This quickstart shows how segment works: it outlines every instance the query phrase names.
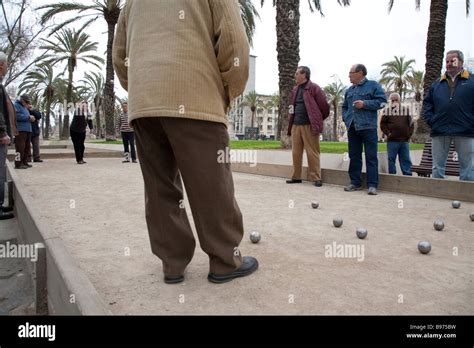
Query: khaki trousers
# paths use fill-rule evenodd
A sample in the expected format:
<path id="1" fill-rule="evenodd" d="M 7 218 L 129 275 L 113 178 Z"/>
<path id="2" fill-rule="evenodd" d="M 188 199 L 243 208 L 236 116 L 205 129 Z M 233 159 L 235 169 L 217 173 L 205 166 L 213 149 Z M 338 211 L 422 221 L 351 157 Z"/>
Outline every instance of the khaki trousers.
<path id="1" fill-rule="evenodd" d="M 303 150 L 306 151 L 308 162 L 309 180 L 314 181 L 321 180 L 320 153 L 320 149 L 319 134 L 315 135 L 312 133 L 310 125 L 293 125 L 291 133 L 292 135 L 292 145 L 293 165 L 294 169 L 292 179 L 298 180 L 302 179 Z"/>
<path id="2" fill-rule="evenodd" d="M 191 208 L 201 248 L 208 254 L 210 263 L 210 272 L 221 275 L 230 273 L 241 266 L 242 258 L 237 248 L 243 237 L 243 224 L 241 212 L 234 197 L 234 187 L 230 163 L 218 163 L 218 150 L 224 151 L 229 145 L 228 133 L 224 124 L 212 122 L 175 118 L 152 117 L 136 119 L 133 123 L 136 136 L 138 154 L 145 185 L 145 198 L 146 218 L 152 252 L 162 260 L 164 273 L 168 276 L 178 276 L 183 274 L 186 267 L 193 257 L 195 246 L 195 239 L 184 207 L 182 181 L 185 187 Z"/>

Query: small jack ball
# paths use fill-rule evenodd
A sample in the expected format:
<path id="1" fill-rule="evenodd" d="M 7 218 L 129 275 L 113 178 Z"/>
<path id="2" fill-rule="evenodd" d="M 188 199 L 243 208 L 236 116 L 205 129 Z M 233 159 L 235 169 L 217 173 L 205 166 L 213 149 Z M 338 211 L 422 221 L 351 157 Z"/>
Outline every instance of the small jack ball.
<path id="1" fill-rule="evenodd" d="M 314 201 L 310 203 L 312 204 L 311 205 L 313 209 L 317 209 L 319 207 L 319 203 Z"/>

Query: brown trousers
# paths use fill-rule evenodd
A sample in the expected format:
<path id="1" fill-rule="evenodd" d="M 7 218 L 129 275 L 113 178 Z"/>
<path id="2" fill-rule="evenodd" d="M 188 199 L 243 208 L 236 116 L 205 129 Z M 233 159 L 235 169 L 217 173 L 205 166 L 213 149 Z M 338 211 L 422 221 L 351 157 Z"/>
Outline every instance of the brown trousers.
<path id="1" fill-rule="evenodd" d="M 28 157 L 30 156 L 31 146 L 31 132 L 20 132 L 15 138 L 15 148 L 16 152 L 15 157 L 15 167 L 19 167 L 21 164 L 28 165 Z"/>
<path id="2" fill-rule="evenodd" d="M 315 135 L 312 133 L 310 125 L 293 125 L 291 133 L 292 135 L 292 145 L 293 165 L 294 169 L 292 179 L 298 180 L 302 179 L 303 150 L 306 151 L 308 162 L 309 176 L 309 180 L 314 181 L 321 180 L 320 153 L 320 149 L 319 134 Z"/>
<path id="3" fill-rule="evenodd" d="M 194 255 L 195 241 L 183 202 L 183 192 L 181 177 L 185 186 L 201 248 L 208 254 L 210 261 L 210 272 L 220 275 L 228 274 L 241 266 L 242 258 L 237 248 L 243 238 L 243 224 L 241 212 L 234 197 L 234 187 L 230 163 L 218 163 L 218 150 L 224 150 L 230 144 L 225 124 L 187 119 L 155 117 L 138 119 L 133 122 L 136 136 L 138 154 L 145 185 L 145 200 L 146 218 L 152 252 L 162 260 L 164 273 L 168 276 L 181 276 Z"/>

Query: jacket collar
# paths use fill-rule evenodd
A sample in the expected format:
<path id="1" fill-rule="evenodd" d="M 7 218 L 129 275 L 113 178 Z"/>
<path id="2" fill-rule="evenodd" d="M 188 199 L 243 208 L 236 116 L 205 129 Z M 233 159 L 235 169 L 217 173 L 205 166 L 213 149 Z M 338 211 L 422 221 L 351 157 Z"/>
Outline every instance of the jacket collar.
<path id="1" fill-rule="evenodd" d="M 360 86 L 366 83 L 368 80 L 365 76 L 359 83 L 352 85 L 355 86 Z"/>
<path id="2" fill-rule="evenodd" d="M 470 75 L 468 70 L 467 69 L 463 69 L 459 76 L 464 79 L 469 79 L 469 77 Z M 441 76 L 440 81 L 447 80 L 448 78 L 448 77 L 447 73 L 445 73 Z"/>

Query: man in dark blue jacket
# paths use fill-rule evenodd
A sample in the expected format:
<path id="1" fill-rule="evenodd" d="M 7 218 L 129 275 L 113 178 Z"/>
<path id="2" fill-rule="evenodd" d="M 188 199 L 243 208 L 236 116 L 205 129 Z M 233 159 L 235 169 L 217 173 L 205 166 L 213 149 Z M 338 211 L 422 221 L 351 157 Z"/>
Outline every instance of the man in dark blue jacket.
<path id="1" fill-rule="evenodd" d="M 347 89 L 342 108 L 343 119 L 348 131 L 350 165 L 349 166 L 349 174 L 351 182 L 344 190 L 349 192 L 361 190 L 362 153 L 364 148 L 365 152 L 367 179 L 368 195 L 377 195 L 378 179 L 378 160 L 377 156 L 378 144 L 377 125 L 378 117 L 377 110 L 382 108 L 386 105 L 387 101 L 383 88 L 375 81 L 371 81 L 366 78 L 367 70 L 365 66 L 361 64 L 356 64 L 350 69 L 349 76 L 352 86 Z"/>
<path id="2" fill-rule="evenodd" d="M 29 108 L 31 104 L 31 97 L 28 95 L 22 95 L 19 100 L 16 101 L 14 105 L 16 113 L 16 126 L 19 134 L 15 138 L 15 147 L 16 151 L 15 162 L 15 169 L 26 169 L 33 166 L 28 164 L 28 157 L 30 153 L 31 143 L 31 136 L 32 130 L 31 123 L 35 120 L 34 116 L 31 116 L 29 112 Z"/>
<path id="3" fill-rule="evenodd" d="M 446 57 L 446 71 L 439 80 L 433 83 L 423 102 L 423 110 L 424 118 L 431 129 L 433 162 L 432 173 L 433 178 L 444 178 L 446 162 L 449 152 L 450 144 L 454 142 L 460 166 L 460 180 L 474 181 L 474 80 L 467 70 L 463 68 L 464 56 L 460 50 L 448 51 Z"/>
<path id="4" fill-rule="evenodd" d="M 30 107 L 29 110 L 30 115 L 35 117 L 35 121 L 31 124 L 32 127 L 31 142 L 33 150 L 33 161 L 36 162 L 43 162 L 40 157 L 40 133 L 39 121 L 41 120 L 42 116 L 41 112 L 38 110 L 32 108 L 34 107 Z M 31 162 L 31 156 L 30 154 L 28 162 Z"/>

